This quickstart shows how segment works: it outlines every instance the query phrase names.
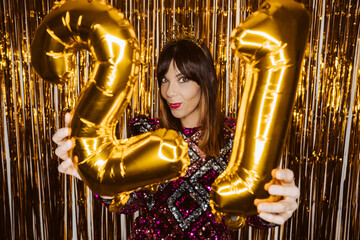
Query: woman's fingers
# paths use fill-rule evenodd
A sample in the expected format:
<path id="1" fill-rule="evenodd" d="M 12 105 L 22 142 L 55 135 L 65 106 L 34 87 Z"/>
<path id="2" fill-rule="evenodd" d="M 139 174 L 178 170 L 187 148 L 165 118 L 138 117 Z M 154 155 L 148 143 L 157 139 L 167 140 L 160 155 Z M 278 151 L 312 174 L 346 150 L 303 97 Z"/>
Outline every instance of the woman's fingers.
<path id="1" fill-rule="evenodd" d="M 299 188 L 294 185 L 289 186 L 279 185 L 274 185 L 270 186 L 268 191 L 270 195 L 281 196 L 291 198 L 298 198 L 300 194 Z"/>
<path id="2" fill-rule="evenodd" d="M 65 159 L 70 158 L 69 155 L 69 151 L 71 151 L 74 146 L 74 145 L 73 141 L 69 139 L 65 141 L 55 149 L 55 154 L 60 158 L 64 160 L 67 160 Z"/>
<path id="3" fill-rule="evenodd" d="M 299 188 L 295 184 L 294 179 L 294 175 L 292 171 L 288 169 L 275 169 L 271 172 L 273 179 L 269 183 L 265 184 L 264 188 L 270 193 L 270 197 L 266 199 L 255 199 L 254 203 L 257 207 L 259 213 L 259 217 L 269 222 L 278 224 L 282 224 L 291 217 L 293 213 L 298 207 L 297 199 L 300 195 Z"/>
<path id="4" fill-rule="evenodd" d="M 262 212 L 277 213 L 281 213 L 287 211 L 287 206 L 284 204 L 280 202 L 275 202 L 277 203 L 265 203 L 259 204 L 258 209 L 258 211 Z"/>
<path id="5" fill-rule="evenodd" d="M 81 180 L 81 178 L 72 161 L 69 157 L 68 159 L 64 160 L 58 167 L 58 171 L 62 173 L 74 176 Z"/>
<path id="6" fill-rule="evenodd" d="M 293 212 L 297 209 L 298 205 L 296 201 L 293 199 L 288 199 L 277 202 L 274 202 L 262 203 L 258 205 L 259 217 L 269 222 L 278 224 L 282 224 L 292 216 Z"/>
<path id="7" fill-rule="evenodd" d="M 263 202 L 259 204 L 258 204 L 257 208 L 259 212 L 263 212 L 274 213 L 280 214 L 285 212 L 290 211 L 292 212 L 296 210 L 298 206 L 298 203 L 293 199 L 287 199 L 276 202 Z"/>
<path id="8" fill-rule="evenodd" d="M 295 185 L 293 172 L 289 169 L 273 169 L 271 173 L 273 177 L 273 178 L 269 183 L 265 184 L 264 188 L 272 195 L 281 196 L 285 197 L 298 198 L 300 194 L 298 187 Z"/>
<path id="9" fill-rule="evenodd" d="M 73 115 L 68 112 L 68 113 L 65 114 L 65 127 L 69 127 L 70 123 L 72 119 Z"/>
<path id="10" fill-rule="evenodd" d="M 63 143 L 65 140 L 69 138 L 71 133 L 71 129 L 66 127 L 65 128 L 61 128 L 54 134 L 52 139 L 55 143 L 59 145 Z"/>
<path id="11" fill-rule="evenodd" d="M 63 143 L 64 141 L 70 137 L 71 133 L 71 128 L 69 128 L 69 125 L 71 121 L 72 117 L 73 116 L 69 113 L 66 113 L 65 118 L 65 127 L 63 128 L 58 129 L 58 131 L 54 134 L 52 139 L 55 143 L 59 145 Z"/>
<path id="12" fill-rule="evenodd" d="M 264 188 L 267 192 L 269 189 L 269 187 L 273 185 L 278 183 L 278 181 L 277 180 L 273 178 L 272 180 L 264 185 Z"/>
<path id="13" fill-rule="evenodd" d="M 274 169 L 272 173 L 274 172 L 273 177 L 280 181 L 283 181 L 285 183 L 292 184 L 294 181 L 294 172 L 289 169 Z"/>
<path id="14" fill-rule="evenodd" d="M 255 199 L 254 201 L 254 205 L 257 206 L 262 203 L 277 202 L 281 200 L 282 199 L 278 196 L 276 196 L 270 195 L 268 198 L 264 199 Z"/>
<path id="15" fill-rule="evenodd" d="M 272 180 L 264 185 L 264 189 L 267 191 L 268 191 L 270 186 L 275 185 L 295 185 L 294 180 L 294 176 L 293 171 L 292 171 L 289 169 L 273 169 L 271 173 L 272 177 L 273 177 Z"/>
<path id="16" fill-rule="evenodd" d="M 280 225 L 284 224 L 285 221 L 289 219 L 292 215 L 292 212 L 285 212 L 281 214 L 273 214 L 265 212 L 261 212 L 263 213 L 259 213 L 259 217 L 267 221 L 267 222 L 274 223 Z"/>
<path id="17" fill-rule="evenodd" d="M 55 150 L 55 154 L 61 159 L 64 160 L 58 167 L 58 171 L 62 173 L 74 176 L 81 180 L 81 178 L 75 167 L 73 162 L 70 156 L 69 152 L 74 148 L 75 144 L 70 138 L 71 132 L 71 128 L 69 128 L 70 123 L 72 119 L 72 115 L 70 113 L 66 113 L 65 118 L 65 126 L 64 128 L 60 128 L 54 135 L 52 139 L 58 146 Z"/>
<path id="18" fill-rule="evenodd" d="M 65 160 L 58 166 L 58 171 L 62 173 L 67 173 L 67 172 L 69 169 L 70 168 L 74 165 L 73 164 L 70 158 L 69 158 Z"/>

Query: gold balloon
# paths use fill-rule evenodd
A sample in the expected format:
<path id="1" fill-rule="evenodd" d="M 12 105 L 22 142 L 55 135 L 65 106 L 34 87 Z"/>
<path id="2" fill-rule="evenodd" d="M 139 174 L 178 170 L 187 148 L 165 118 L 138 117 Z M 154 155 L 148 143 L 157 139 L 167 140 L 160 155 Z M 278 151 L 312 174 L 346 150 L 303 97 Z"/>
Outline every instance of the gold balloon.
<path id="1" fill-rule="evenodd" d="M 244 23 L 233 30 L 231 37 L 231 46 L 237 56 L 246 59 L 247 67 L 251 71 L 248 75 L 239 111 L 232 153 L 227 169 L 216 179 L 212 186 L 210 205 L 218 220 L 225 216 L 225 223 L 233 228 L 244 226 L 246 216 L 258 214 L 254 202 L 255 198 L 268 198 L 268 193 L 264 189 L 264 185 L 271 180 L 271 170 L 278 166 L 293 108 L 300 71 L 308 34 L 310 16 L 302 4 L 288 0 L 275 0 L 263 3 L 259 10 L 247 18 Z M 234 222 L 230 216 L 240 216 Z"/>
<path id="2" fill-rule="evenodd" d="M 140 56 L 137 38 L 131 25 L 117 10 L 108 5 L 93 1 L 71 1 L 61 3 L 54 8 L 44 19 L 37 30 L 31 48 L 32 64 L 37 72 L 43 79 L 53 83 L 59 83 L 69 80 L 74 71 L 74 53 L 82 49 L 89 50 L 95 60 L 94 71 L 90 80 L 83 90 L 74 110 L 71 126 L 75 145 L 72 156 L 82 179 L 97 194 L 111 196 L 118 194 L 125 197 L 127 192 L 178 177 L 184 174 L 190 162 L 187 152 L 188 148 L 186 142 L 173 130 L 160 129 L 152 133 L 148 133 L 127 139 L 119 140 L 115 138 L 115 129 L 117 122 L 128 104 L 133 92 L 133 86 L 139 71 L 139 62 Z"/>

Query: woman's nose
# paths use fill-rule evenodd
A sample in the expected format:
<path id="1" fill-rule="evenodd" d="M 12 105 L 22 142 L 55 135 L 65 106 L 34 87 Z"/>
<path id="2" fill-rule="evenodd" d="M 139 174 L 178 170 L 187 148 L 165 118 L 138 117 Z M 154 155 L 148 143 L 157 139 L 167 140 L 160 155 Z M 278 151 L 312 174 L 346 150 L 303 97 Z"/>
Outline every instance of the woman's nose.
<path id="1" fill-rule="evenodd" d="M 166 93 L 167 97 L 170 97 L 168 98 L 172 97 L 176 96 L 176 95 L 178 91 L 178 86 L 174 83 L 170 81 L 166 90 Z"/>

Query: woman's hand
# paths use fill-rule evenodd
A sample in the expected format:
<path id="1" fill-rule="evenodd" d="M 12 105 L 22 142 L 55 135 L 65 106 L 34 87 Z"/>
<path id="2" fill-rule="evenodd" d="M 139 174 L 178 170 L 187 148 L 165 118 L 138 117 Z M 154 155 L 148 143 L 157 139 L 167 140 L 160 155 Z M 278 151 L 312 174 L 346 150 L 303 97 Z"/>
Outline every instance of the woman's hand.
<path id="1" fill-rule="evenodd" d="M 64 128 L 60 128 L 54 135 L 52 139 L 58 146 L 55 151 L 55 153 L 59 158 L 63 160 L 63 161 L 58 167 L 58 171 L 62 173 L 74 176 L 79 179 L 81 180 L 81 178 L 74 165 L 69 153 L 73 149 L 75 145 L 73 141 L 70 139 L 71 129 L 72 128 L 69 128 L 70 121 L 71 123 L 72 116 L 70 113 L 66 113 L 65 118 L 65 126 Z"/>
<path id="2" fill-rule="evenodd" d="M 292 216 L 293 212 L 297 209 L 298 205 L 297 200 L 299 196 L 299 188 L 295 184 L 294 179 L 294 175 L 292 171 L 288 169 L 273 169 L 272 172 L 273 179 L 265 185 L 265 190 L 269 191 L 270 197 L 267 199 L 255 199 L 254 203 L 257 207 L 259 213 L 259 217 L 269 222 L 281 225 Z M 281 200 L 278 199 L 282 196 Z"/>

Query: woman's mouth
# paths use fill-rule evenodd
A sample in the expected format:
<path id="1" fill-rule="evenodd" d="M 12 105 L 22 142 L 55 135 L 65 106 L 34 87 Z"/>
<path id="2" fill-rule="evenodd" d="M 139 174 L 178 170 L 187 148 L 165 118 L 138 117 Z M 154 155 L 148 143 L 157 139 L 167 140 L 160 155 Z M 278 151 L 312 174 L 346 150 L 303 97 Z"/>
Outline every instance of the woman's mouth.
<path id="1" fill-rule="evenodd" d="M 175 109 L 179 108 L 181 105 L 181 103 L 171 103 L 173 104 L 169 104 L 170 108 Z"/>

